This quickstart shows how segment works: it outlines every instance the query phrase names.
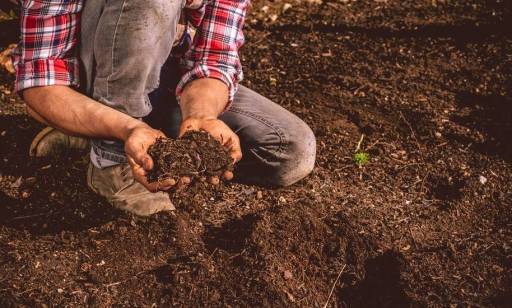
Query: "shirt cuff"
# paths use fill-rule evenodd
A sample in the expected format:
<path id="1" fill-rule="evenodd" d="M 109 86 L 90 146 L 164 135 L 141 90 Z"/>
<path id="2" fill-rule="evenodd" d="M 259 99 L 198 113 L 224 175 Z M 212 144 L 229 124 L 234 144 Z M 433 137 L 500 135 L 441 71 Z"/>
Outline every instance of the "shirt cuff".
<path id="1" fill-rule="evenodd" d="M 79 85 L 79 65 L 77 59 L 73 58 L 68 59 L 38 59 L 25 62 L 15 63 L 16 72 L 15 91 L 18 92 L 33 87 L 57 85 L 64 85 L 78 87 Z"/>
<path id="2" fill-rule="evenodd" d="M 226 111 L 229 108 L 233 101 L 235 95 L 238 89 L 238 79 L 234 80 L 235 78 L 226 72 L 222 70 L 215 67 L 209 66 L 204 64 L 200 64 L 193 67 L 193 68 L 183 75 L 176 89 L 176 96 L 179 103 L 180 101 L 180 97 L 186 85 L 190 82 L 197 79 L 204 78 L 212 78 L 217 79 L 225 83 L 228 87 L 229 95 L 228 102 L 225 108 Z"/>

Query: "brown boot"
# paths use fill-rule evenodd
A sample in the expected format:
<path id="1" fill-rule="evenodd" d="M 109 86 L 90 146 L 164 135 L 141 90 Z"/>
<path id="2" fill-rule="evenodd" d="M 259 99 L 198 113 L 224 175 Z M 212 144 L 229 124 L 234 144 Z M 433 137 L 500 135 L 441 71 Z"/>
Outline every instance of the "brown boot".
<path id="1" fill-rule="evenodd" d="M 89 140 L 85 138 L 67 135 L 64 133 L 52 127 L 47 127 L 39 132 L 34 139 L 31 144 L 29 152 L 30 156 L 35 157 L 45 157 L 59 154 L 69 149 L 80 150 L 87 150 L 90 146 Z"/>
<path id="2" fill-rule="evenodd" d="M 96 167 L 90 162 L 87 174 L 87 184 L 91 190 L 104 197 L 115 207 L 121 209 L 139 216 L 148 216 L 161 211 L 171 211 L 176 209 L 171 202 L 167 193 L 163 192 L 159 192 L 153 193 L 149 191 L 141 184 L 134 180 L 130 166 L 127 164 L 121 164 L 101 169 Z"/>

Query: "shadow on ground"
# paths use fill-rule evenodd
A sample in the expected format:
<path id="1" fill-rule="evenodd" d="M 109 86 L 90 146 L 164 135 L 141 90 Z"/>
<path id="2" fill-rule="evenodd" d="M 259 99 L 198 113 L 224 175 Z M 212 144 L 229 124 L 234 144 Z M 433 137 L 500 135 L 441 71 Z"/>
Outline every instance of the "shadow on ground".
<path id="1" fill-rule="evenodd" d="M 365 278 L 357 284 L 341 289 L 339 296 L 338 296 L 346 307 L 408 307 L 412 305 L 412 302 L 405 292 L 400 272 L 404 271 L 405 263 L 404 258 L 400 253 L 393 251 L 388 251 L 383 254 L 367 260 L 365 263 Z"/>
<path id="2" fill-rule="evenodd" d="M 467 92 L 462 92 L 456 95 L 456 101 L 460 112 L 450 118 L 452 121 L 479 133 L 482 138 L 475 139 L 463 134 L 451 134 L 450 137 L 464 144 L 474 144 L 474 148 L 478 151 L 486 155 L 497 156 L 507 161 L 512 161 L 512 145 L 510 141 L 512 134 L 512 98 L 499 95 L 491 95 L 485 96 L 472 94 Z"/>
<path id="3" fill-rule="evenodd" d="M 41 126 L 23 115 L 0 116 L 0 186 L 0 225 L 28 232 L 32 234 L 54 234 L 65 230 L 78 231 L 100 225 L 117 217 L 120 213 L 103 200 L 87 189 L 85 178 L 85 173 L 88 162 L 88 153 L 67 152 L 58 157 L 47 159 L 38 159 L 29 157 L 28 152 L 31 141 Z"/>

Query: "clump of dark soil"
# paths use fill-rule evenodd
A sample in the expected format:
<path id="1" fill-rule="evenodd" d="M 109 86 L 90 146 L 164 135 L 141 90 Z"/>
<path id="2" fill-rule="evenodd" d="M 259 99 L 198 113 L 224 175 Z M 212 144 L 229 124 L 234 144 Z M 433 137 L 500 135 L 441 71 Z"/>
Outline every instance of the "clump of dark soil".
<path id="1" fill-rule="evenodd" d="M 164 138 L 158 138 L 156 142 L 149 148 L 148 152 L 154 162 L 154 168 L 148 174 L 149 183 L 170 178 L 177 180 L 185 175 L 193 180 L 209 176 L 219 176 L 227 170 L 232 170 L 233 166 L 232 159 L 229 154 L 229 150 L 225 147 L 217 140 L 205 131 L 191 131 L 186 133 L 180 138 L 176 139 Z"/>

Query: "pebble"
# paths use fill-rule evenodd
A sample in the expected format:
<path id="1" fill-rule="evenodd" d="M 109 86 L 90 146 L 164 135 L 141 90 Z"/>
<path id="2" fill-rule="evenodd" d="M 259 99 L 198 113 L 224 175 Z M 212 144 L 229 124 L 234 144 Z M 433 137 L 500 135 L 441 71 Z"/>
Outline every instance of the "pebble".
<path id="1" fill-rule="evenodd" d="M 16 181 L 11 184 L 11 187 L 14 188 L 19 188 L 21 186 L 22 182 L 22 177 L 20 176 Z"/>
<path id="2" fill-rule="evenodd" d="M 283 6 L 282 10 L 283 12 L 284 13 L 292 7 L 292 5 L 288 3 L 285 3 Z"/>
<path id="3" fill-rule="evenodd" d="M 81 264 L 80 268 L 82 272 L 89 272 L 92 266 L 88 263 L 84 263 L 82 264 Z"/>
<path id="4" fill-rule="evenodd" d="M 403 251 L 407 251 L 412 247 L 409 245 L 407 245 L 403 247 L 400 249 Z"/>
<path id="5" fill-rule="evenodd" d="M 488 179 L 482 175 L 480 175 L 479 178 L 479 182 L 483 185 L 485 185 L 487 183 Z"/>
<path id="6" fill-rule="evenodd" d="M 442 136 L 443 135 L 439 132 L 435 132 L 435 134 L 434 134 L 436 138 L 441 138 Z"/>
<path id="7" fill-rule="evenodd" d="M 286 269 L 283 273 L 283 276 L 285 280 L 289 280 L 289 279 L 293 278 L 293 275 L 291 271 L 287 270 Z"/>
<path id="8" fill-rule="evenodd" d="M 263 198 L 263 194 L 262 191 L 257 191 L 256 196 L 257 199 L 262 199 Z"/>
<path id="9" fill-rule="evenodd" d="M 286 199 L 282 196 L 280 196 L 278 200 L 279 200 L 280 203 L 286 203 Z"/>

